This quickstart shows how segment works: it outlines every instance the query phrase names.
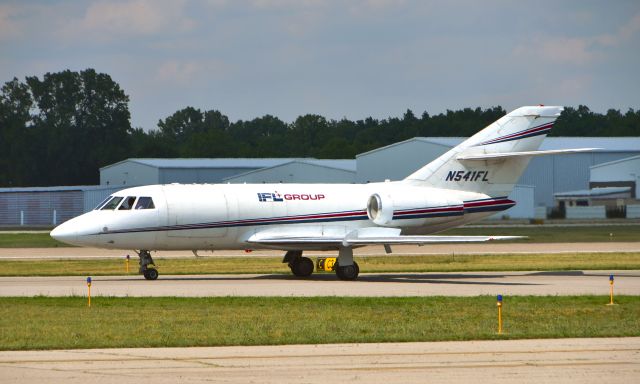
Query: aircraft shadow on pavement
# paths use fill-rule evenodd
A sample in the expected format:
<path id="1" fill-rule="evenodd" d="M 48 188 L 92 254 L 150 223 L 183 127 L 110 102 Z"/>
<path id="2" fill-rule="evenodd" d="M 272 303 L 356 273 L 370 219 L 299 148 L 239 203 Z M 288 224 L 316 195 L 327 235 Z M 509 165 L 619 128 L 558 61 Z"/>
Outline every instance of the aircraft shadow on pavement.
<path id="1" fill-rule="evenodd" d="M 537 283 L 512 282 L 498 281 L 474 281 L 469 279 L 500 279 L 508 276 L 501 273 L 491 274 L 419 274 L 403 273 L 399 274 L 387 273 L 382 274 L 371 274 L 361 275 L 356 281 L 343 283 L 356 284 L 359 282 L 392 283 L 415 283 L 473 285 L 489 285 L 510 286 L 545 285 Z M 213 276 L 209 275 L 197 276 L 160 276 L 158 280 L 167 281 L 244 281 L 267 280 L 294 281 L 341 281 L 333 274 L 327 273 L 325 274 L 315 274 L 309 277 L 301 278 L 290 275 L 280 274 L 254 275 L 217 275 Z M 116 281 L 125 279 L 103 279 L 106 281 Z"/>

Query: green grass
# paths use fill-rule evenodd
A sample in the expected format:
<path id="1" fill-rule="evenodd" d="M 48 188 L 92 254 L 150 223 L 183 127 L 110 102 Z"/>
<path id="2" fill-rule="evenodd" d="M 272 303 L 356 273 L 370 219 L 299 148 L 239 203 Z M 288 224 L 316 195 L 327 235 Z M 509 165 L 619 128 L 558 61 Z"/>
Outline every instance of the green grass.
<path id="1" fill-rule="evenodd" d="M 362 273 L 373 272 L 455 272 L 468 271 L 585 270 L 613 270 L 640 269 L 640 252 L 628 253 L 589 253 L 478 255 L 436 255 L 414 256 L 391 255 L 382 257 L 355 257 Z M 281 263 L 281 257 L 215 257 L 195 258 L 166 259 L 155 258 L 160 274 L 222 274 L 245 273 L 265 274 L 290 273 L 288 267 Z M 0 276 L 59 276 L 78 275 L 82 276 L 117 275 L 125 275 L 125 263 L 123 259 L 107 259 L 77 260 L 0 260 Z M 136 274 L 138 266 L 136 257 L 130 263 L 130 274 Z"/>
<path id="2" fill-rule="evenodd" d="M 93 298 L 91 309 L 86 306 L 86 297 L 46 298 L 0 298 L 0 350 L 132 347 L 164 347 L 384 342 L 537 338 L 640 336 L 640 296 L 621 296 L 616 298 L 617 306 L 606 306 L 609 297 L 601 296 L 506 297 L 504 304 L 504 335 L 496 334 L 496 305 L 494 296 L 473 297 L 350 298 L 341 297 L 235 298 Z"/>
<path id="3" fill-rule="evenodd" d="M 69 245 L 59 242 L 50 237 L 48 233 L 38 233 L 0 233 L 0 248 L 41 248 L 64 247 L 69 247 Z"/>
<path id="4" fill-rule="evenodd" d="M 518 236 L 527 236 L 527 239 L 513 240 L 515 242 L 552 243 L 579 242 L 602 242 L 606 241 L 633 242 L 640 241 L 640 225 L 622 225 L 618 226 L 606 225 L 580 226 L 558 227 L 534 225 L 523 227 L 498 227 L 494 228 L 488 227 L 479 228 L 473 227 L 463 227 L 449 230 L 442 233 L 444 235 L 495 235 Z"/>
<path id="5" fill-rule="evenodd" d="M 528 239 L 514 240 L 510 242 L 590 242 L 613 241 L 640 241 L 640 225 L 625 225 L 617 226 L 596 224 L 592 226 L 580 226 L 556 227 L 533 225 L 524 227 L 470 228 L 466 227 L 449 230 L 441 234 L 446 235 L 495 235 L 518 236 L 528 236 Z M 0 233 L 0 248 L 51 247 L 68 246 L 51 238 L 48 233 Z"/>

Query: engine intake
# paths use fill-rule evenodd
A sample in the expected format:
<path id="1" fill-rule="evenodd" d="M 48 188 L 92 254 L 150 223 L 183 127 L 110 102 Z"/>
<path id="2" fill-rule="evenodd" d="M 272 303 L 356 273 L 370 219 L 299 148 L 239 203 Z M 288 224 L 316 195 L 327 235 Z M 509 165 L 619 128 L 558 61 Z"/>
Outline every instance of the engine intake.
<path id="1" fill-rule="evenodd" d="M 389 193 L 377 193 L 373 194 L 368 198 L 366 211 L 369 219 L 377 225 L 386 227 L 409 226 L 421 226 L 427 223 L 436 223 L 454 220 L 458 217 L 464 214 L 464 210 L 462 201 L 448 199 L 447 197 L 430 195 L 424 188 L 403 188 L 403 191 L 393 191 Z"/>

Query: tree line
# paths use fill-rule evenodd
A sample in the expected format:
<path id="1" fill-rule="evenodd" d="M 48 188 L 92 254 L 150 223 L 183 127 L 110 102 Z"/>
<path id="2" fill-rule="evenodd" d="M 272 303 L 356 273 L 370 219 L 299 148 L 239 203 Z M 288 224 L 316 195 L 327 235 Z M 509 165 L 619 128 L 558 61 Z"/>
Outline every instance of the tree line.
<path id="1" fill-rule="evenodd" d="M 289 124 L 271 115 L 233 122 L 217 109 L 203 110 L 187 107 L 179 110 L 159 121 L 156 128 L 147 130 L 130 125 L 129 98 L 124 91 L 109 75 L 87 69 L 79 72 L 67 71 L 45 74 L 41 79 L 33 75 L 21 81 L 16 78 L 3 84 L 0 96 L 0 187 L 98 184 L 99 168 L 130 157 L 289 157 L 352 158 L 359 153 L 417 136 L 470 136 L 507 113 L 502 107 L 460 109 L 432 115 L 425 111 L 418 117 L 409 109 L 400 117 L 390 117 L 386 119 L 336 120 L 313 114 L 302 115 Z M 640 136 L 640 110 L 621 111 L 612 109 L 603 114 L 593 112 L 587 106 L 567 107 L 554 126 L 551 136 Z"/>

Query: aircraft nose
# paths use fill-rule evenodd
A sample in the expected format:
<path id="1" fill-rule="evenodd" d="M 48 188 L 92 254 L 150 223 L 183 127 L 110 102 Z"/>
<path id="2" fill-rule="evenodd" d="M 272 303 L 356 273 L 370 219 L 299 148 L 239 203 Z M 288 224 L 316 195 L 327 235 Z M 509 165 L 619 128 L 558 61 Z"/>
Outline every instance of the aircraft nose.
<path id="1" fill-rule="evenodd" d="M 60 225 L 56 227 L 50 232 L 50 236 L 56 240 L 69 244 L 72 244 L 77 241 L 78 231 L 71 225 L 67 222 Z"/>

